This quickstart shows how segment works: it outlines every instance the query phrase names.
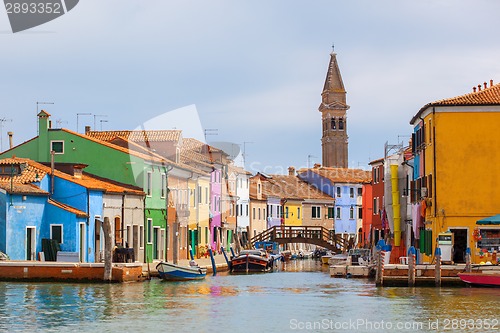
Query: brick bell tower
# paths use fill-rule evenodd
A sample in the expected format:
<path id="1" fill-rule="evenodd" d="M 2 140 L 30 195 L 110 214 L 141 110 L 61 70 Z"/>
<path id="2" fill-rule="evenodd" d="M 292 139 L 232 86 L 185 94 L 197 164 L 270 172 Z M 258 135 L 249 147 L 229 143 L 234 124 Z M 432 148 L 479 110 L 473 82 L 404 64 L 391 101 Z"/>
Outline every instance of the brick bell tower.
<path id="1" fill-rule="evenodd" d="M 346 93 L 336 58 L 336 53 L 332 50 L 328 69 L 322 93 L 322 101 L 318 109 L 322 115 L 322 166 L 327 167 L 348 168 L 348 146 L 347 123 L 346 113 L 349 107 L 346 103 Z"/>

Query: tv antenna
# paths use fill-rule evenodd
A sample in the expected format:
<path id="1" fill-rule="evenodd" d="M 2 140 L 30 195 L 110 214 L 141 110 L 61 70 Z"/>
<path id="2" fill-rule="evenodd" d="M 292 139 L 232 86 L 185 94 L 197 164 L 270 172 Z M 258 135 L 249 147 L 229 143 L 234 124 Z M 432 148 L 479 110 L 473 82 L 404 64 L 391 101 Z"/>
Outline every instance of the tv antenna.
<path id="1" fill-rule="evenodd" d="M 65 121 L 61 120 L 63 119 L 57 119 L 56 122 L 56 126 L 57 128 L 61 128 L 62 126 L 60 125 L 64 124 L 66 124 L 69 122 Z"/>
<path id="2" fill-rule="evenodd" d="M 76 130 L 77 134 L 79 129 L 78 126 L 79 128 L 79 116 L 88 115 L 93 115 L 90 113 L 77 113 L 77 117 Z"/>
<path id="3" fill-rule="evenodd" d="M 45 105 L 49 104 L 52 105 L 55 103 L 51 102 L 38 102 L 37 100 L 36 104 L 37 108 L 36 106 L 36 113 L 37 125 L 36 123 L 37 136 L 39 133 L 38 122 L 39 106 L 40 105 Z"/>
<path id="4" fill-rule="evenodd" d="M 209 135 L 218 135 L 218 129 L 204 129 L 204 134 L 205 140 L 206 142 L 206 137 Z"/>
<path id="5" fill-rule="evenodd" d="M 242 154 L 243 160 L 243 165 L 245 168 L 246 158 L 246 144 L 252 144 L 255 142 L 243 142 L 243 150 Z"/>
<path id="6" fill-rule="evenodd" d="M 317 158 L 317 157 L 312 155 L 308 155 L 307 166 L 308 170 L 310 168 L 311 160 L 311 158 Z"/>
<path id="7" fill-rule="evenodd" d="M 3 126 L 5 122 L 11 122 L 12 120 L 13 119 L 8 119 L 4 117 L 0 119 L 0 151 L 3 151 Z"/>
<path id="8" fill-rule="evenodd" d="M 107 115 L 93 115 L 94 119 L 94 125 L 93 130 L 97 130 L 96 119 L 99 117 L 107 117 Z M 100 120 L 101 124 L 101 132 L 102 130 L 102 124 L 103 120 Z M 103 121 L 106 122 L 108 121 Z"/>

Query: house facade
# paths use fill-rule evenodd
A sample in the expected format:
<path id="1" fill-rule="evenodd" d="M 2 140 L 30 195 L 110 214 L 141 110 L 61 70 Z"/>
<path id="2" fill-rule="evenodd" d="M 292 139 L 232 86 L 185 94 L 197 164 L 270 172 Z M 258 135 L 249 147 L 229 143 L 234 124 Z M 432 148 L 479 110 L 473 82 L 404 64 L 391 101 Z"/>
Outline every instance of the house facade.
<path id="1" fill-rule="evenodd" d="M 440 233 L 449 232 L 453 234 L 454 248 L 452 262 L 464 262 L 466 248 L 471 248 L 473 262 L 485 261 L 486 253 L 500 245 L 500 228 L 493 224 L 479 226 L 476 222 L 499 213 L 500 194 L 497 189 L 500 182 L 500 174 L 498 170 L 500 155 L 496 153 L 500 144 L 500 138 L 497 134 L 497 126 L 500 122 L 500 85 L 494 85 L 491 80 L 489 85 L 486 83 L 475 88 L 473 92 L 459 96 L 428 103 L 417 112 L 410 122 L 413 127 L 412 144 L 413 162 L 412 203 L 419 204 L 422 212 L 422 224 L 419 225 L 422 235 L 436 239 Z M 427 252 L 432 255 L 423 256 L 423 262 L 430 262 L 436 245 L 432 241 Z M 464 177 L 464 172 L 472 172 L 474 178 Z"/>

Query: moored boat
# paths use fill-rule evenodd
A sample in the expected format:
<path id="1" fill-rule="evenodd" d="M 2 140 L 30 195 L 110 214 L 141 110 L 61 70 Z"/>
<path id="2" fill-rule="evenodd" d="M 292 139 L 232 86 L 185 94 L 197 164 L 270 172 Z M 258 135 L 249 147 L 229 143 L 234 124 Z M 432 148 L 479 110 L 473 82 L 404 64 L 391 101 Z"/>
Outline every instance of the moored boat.
<path id="1" fill-rule="evenodd" d="M 252 250 L 245 250 L 241 251 L 239 255 L 232 258 L 231 260 L 230 271 L 233 272 L 267 272 L 272 270 L 274 266 L 275 257 L 269 255 L 266 251 L 259 249 L 254 249 Z"/>
<path id="2" fill-rule="evenodd" d="M 500 272 L 494 272 L 484 271 L 481 273 L 458 273 L 458 275 L 462 281 L 470 285 L 477 286 L 496 287 L 500 287 Z"/>
<path id="3" fill-rule="evenodd" d="M 189 266 L 187 267 L 176 265 L 172 263 L 161 261 L 156 267 L 157 270 L 160 277 L 165 280 L 175 281 L 194 280 L 203 280 L 206 276 L 206 269 L 198 266 L 195 262 L 191 261 Z"/>

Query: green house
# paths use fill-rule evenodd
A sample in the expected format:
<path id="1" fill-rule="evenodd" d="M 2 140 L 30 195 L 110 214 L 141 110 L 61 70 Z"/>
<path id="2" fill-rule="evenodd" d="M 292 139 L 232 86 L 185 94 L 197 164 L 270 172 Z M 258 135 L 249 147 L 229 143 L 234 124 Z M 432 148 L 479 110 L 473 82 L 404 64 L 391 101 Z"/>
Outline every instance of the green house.
<path id="1" fill-rule="evenodd" d="M 21 144 L 1 153 L 0 158 L 15 156 L 29 158 L 42 163 L 50 163 L 53 155 L 54 164 L 63 163 L 83 164 L 87 165 L 86 172 L 121 183 L 133 185 L 142 188 L 145 193 L 144 214 L 144 233 L 133 236 L 144 238 L 144 245 L 145 261 L 150 262 L 167 258 L 167 251 L 174 248 L 171 244 L 175 244 L 174 233 L 167 220 L 168 212 L 168 173 L 178 166 L 156 154 L 145 151 L 141 152 L 96 139 L 65 129 L 55 129 L 51 128 L 50 114 L 42 110 L 38 115 L 38 121 L 39 135 Z"/>

